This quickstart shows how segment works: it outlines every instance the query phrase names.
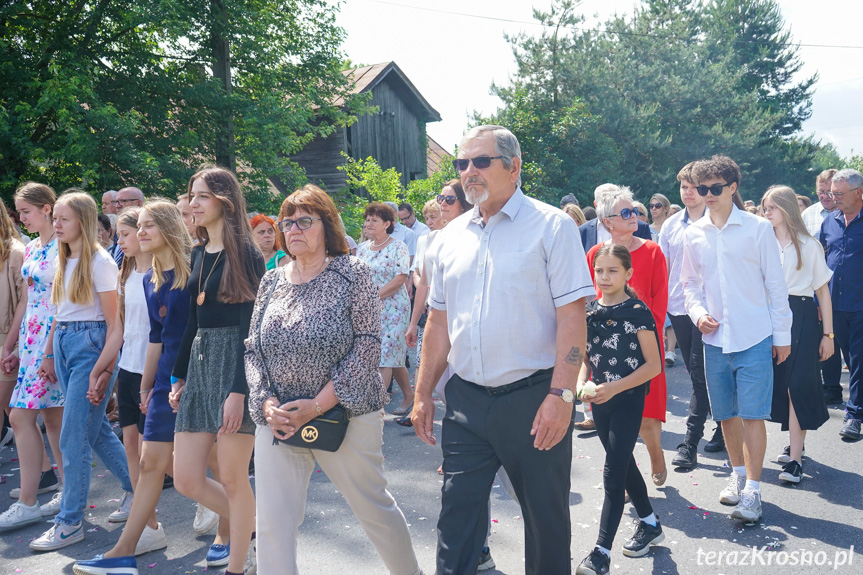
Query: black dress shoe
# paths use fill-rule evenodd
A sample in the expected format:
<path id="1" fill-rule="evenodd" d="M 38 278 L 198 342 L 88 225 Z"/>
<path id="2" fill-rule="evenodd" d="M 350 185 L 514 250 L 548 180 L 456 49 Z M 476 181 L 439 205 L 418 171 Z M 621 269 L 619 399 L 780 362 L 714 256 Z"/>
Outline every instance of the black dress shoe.
<path id="1" fill-rule="evenodd" d="M 718 424 L 712 438 L 704 447 L 704 451 L 712 453 L 716 452 L 720 452 L 725 450 L 725 444 L 721 426 L 722 425 Z"/>
<path id="2" fill-rule="evenodd" d="M 677 453 L 672 461 L 672 466 L 690 469 L 697 465 L 697 451 L 695 446 L 684 443 L 681 443 L 677 448 Z"/>
<path id="3" fill-rule="evenodd" d="M 863 436 L 861 433 L 861 421 L 850 418 L 845 419 L 844 425 L 839 433 L 845 439 L 855 441 L 860 440 Z"/>

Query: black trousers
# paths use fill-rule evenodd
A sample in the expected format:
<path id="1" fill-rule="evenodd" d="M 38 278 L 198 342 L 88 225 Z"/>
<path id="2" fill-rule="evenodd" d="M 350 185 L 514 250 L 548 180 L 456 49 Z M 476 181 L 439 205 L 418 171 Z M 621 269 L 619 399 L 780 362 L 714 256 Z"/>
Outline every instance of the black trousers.
<path id="1" fill-rule="evenodd" d="M 641 386 L 616 395 L 606 403 L 594 405 L 593 410 L 597 432 L 606 454 L 603 476 L 604 497 L 597 545 L 610 550 L 620 523 L 624 508 L 625 490 L 629 493 L 630 499 L 640 518 L 646 517 L 653 513 L 646 486 L 634 457 L 633 452 L 639 432 L 645 401 L 645 388 Z"/>
<path id="2" fill-rule="evenodd" d="M 530 431 L 538 409 L 548 395 L 552 370 L 543 370 L 513 384 L 509 391 L 475 385 L 455 375 L 446 383 L 447 409 L 441 432 L 444 478 L 441 513 L 438 524 L 437 575 L 468 575 L 476 572 L 479 554 L 487 536 L 489 497 L 496 471 L 502 466 L 508 475 L 521 505 L 525 531 L 525 575 L 569 575 L 571 571 L 570 549 L 571 533 L 569 494 L 572 451 L 572 426 L 557 445 L 546 451 L 536 450 Z"/>
<path id="3" fill-rule="evenodd" d="M 710 407 L 705 375 L 704 360 L 704 351 L 701 333 L 688 315 L 669 315 L 670 320 L 674 331 L 692 383 L 692 389 L 687 420 L 687 429 L 684 441 L 687 445 L 697 446 L 704 433 L 704 428 L 707 418 L 710 414 Z"/>

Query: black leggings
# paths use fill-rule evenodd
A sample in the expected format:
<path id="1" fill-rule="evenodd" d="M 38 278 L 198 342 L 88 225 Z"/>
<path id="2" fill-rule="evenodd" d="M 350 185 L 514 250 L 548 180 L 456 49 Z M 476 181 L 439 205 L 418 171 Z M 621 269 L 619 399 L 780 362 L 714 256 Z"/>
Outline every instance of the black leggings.
<path id="1" fill-rule="evenodd" d="M 594 419 L 599 437 L 606 452 L 604 471 L 604 499 L 597 545 L 610 550 L 623 513 L 624 505 L 624 490 L 627 491 L 639 517 L 648 517 L 653 511 L 648 496 L 647 489 L 633 455 L 633 450 L 639 433 L 645 401 L 645 391 L 643 385 L 615 396 L 605 404 L 593 404 Z"/>

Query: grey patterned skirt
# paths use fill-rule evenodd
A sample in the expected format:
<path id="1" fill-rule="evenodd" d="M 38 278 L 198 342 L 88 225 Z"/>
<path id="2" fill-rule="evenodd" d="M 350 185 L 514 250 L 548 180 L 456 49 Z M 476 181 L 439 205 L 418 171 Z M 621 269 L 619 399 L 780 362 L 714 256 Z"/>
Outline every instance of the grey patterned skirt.
<path id="1" fill-rule="evenodd" d="M 237 325 L 232 327 L 199 328 L 192 345 L 189 365 L 185 387 L 180 400 L 175 428 L 175 432 L 202 432 L 216 434 L 222 425 L 223 416 L 222 411 L 223 404 L 233 386 L 233 379 L 237 370 L 237 362 L 242 362 L 243 358 L 238 353 L 244 337 Z M 249 416 L 248 399 L 246 395 L 243 417 L 238 433 L 255 434 L 255 425 Z"/>

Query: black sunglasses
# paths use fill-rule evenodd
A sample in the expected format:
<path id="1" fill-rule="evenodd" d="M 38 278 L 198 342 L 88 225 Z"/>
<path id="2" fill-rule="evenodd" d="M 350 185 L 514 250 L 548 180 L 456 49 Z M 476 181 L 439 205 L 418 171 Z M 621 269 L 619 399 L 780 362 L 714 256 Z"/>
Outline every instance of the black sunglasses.
<path id="1" fill-rule="evenodd" d="M 729 186 L 731 184 L 726 183 L 722 184 L 715 184 L 710 186 L 700 185 L 695 187 L 699 195 L 703 197 L 707 196 L 708 192 L 714 196 L 720 196 L 724 188 Z"/>
<path id="2" fill-rule="evenodd" d="M 633 216 L 637 217 L 641 214 L 639 208 L 633 208 L 631 209 L 627 208 L 623 208 L 619 214 L 611 214 L 607 217 L 611 218 L 614 217 L 620 217 L 625 220 L 629 220 Z"/>
<path id="3" fill-rule="evenodd" d="M 649 205 L 648 203 L 648 207 L 652 209 L 660 209 L 664 206 L 660 203 L 650 203 Z"/>
<path id="4" fill-rule="evenodd" d="M 456 159 L 452 161 L 453 166 L 459 173 L 467 170 L 471 162 L 472 162 L 475 168 L 480 169 L 488 169 L 492 160 L 505 158 L 505 156 L 495 156 L 493 157 L 482 156 L 470 159 Z"/>
<path id="5" fill-rule="evenodd" d="M 445 201 L 449 206 L 453 205 L 457 200 L 457 196 L 449 195 L 439 195 L 435 198 L 438 204 L 443 204 Z"/>

